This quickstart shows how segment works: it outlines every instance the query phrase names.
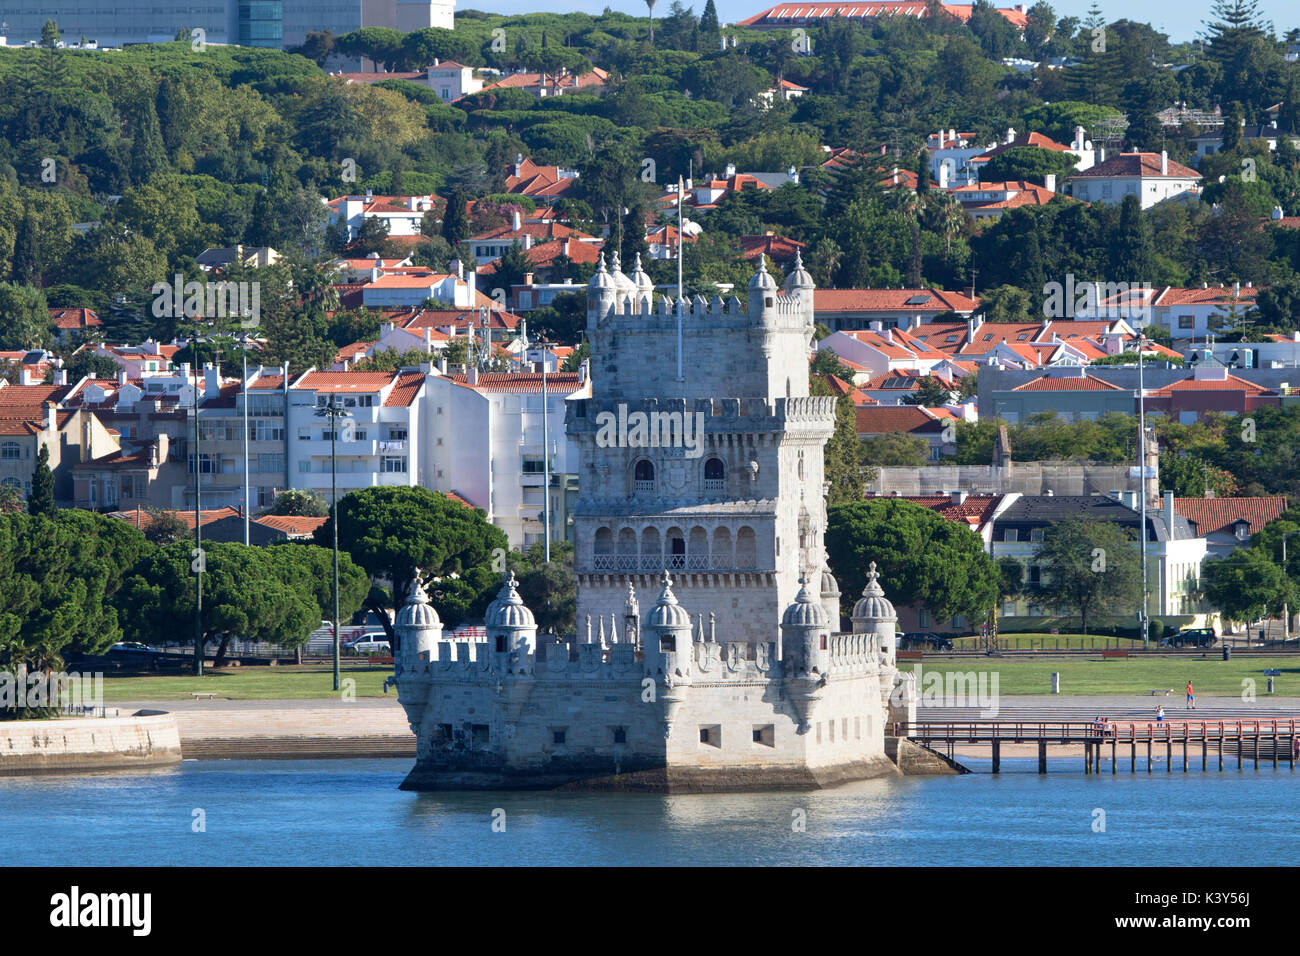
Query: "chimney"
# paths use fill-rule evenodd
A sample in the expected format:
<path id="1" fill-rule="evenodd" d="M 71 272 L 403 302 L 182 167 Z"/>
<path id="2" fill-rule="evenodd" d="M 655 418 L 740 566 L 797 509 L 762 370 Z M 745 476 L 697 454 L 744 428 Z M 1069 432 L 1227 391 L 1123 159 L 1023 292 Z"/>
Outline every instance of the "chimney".
<path id="1" fill-rule="evenodd" d="M 426 326 L 424 330 L 424 348 L 426 355 L 431 354 L 432 350 L 431 337 L 432 329 Z"/>
<path id="2" fill-rule="evenodd" d="M 119 386 L 127 384 L 128 380 L 128 375 L 126 369 L 120 369 L 117 376 L 117 382 Z M 182 364 L 182 369 L 186 369 L 189 367 Z"/>
<path id="3" fill-rule="evenodd" d="M 524 284 L 530 286 L 534 285 L 534 273 L 529 272 L 524 274 Z"/>
<path id="4" fill-rule="evenodd" d="M 219 392 L 220 387 L 219 370 L 215 365 L 209 363 L 205 365 L 204 370 L 205 380 L 203 398 L 215 397 Z"/>
<path id="5" fill-rule="evenodd" d="M 1016 130 L 1012 127 L 1007 127 L 1005 143 L 1009 144 L 1013 143 L 1016 137 Z"/>
<path id="6" fill-rule="evenodd" d="M 475 386 L 478 384 L 478 370 L 476 365 L 470 365 L 467 369 L 467 375 L 466 380 L 468 385 Z"/>
<path id="7" fill-rule="evenodd" d="M 1044 178 L 1045 180 L 1044 185 L 1047 190 L 1054 193 L 1057 191 L 1057 178 L 1056 174 L 1046 174 Z"/>
<path id="8" fill-rule="evenodd" d="M 1284 213 L 1282 207 L 1276 204 L 1271 213 L 1271 219 L 1275 221 L 1284 218 Z"/>
<path id="9" fill-rule="evenodd" d="M 736 175 L 736 168 L 734 163 L 728 163 L 725 169 L 725 173 L 724 178 L 729 179 Z"/>
<path id="10" fill-rule="evenodd" d="M 938 130 L 937 137 L 937 149 L 941 150 L 945 148 L 945 132 L 942 128 Z"/>
<path id="11" fill-rule="evenodd" d="M 512 215 L 512 230 L 518 233 L 521 229 L 521 213 L 516 209 Z"/>
<path id="12" fill-rule="evenodd" d="M 64 369 L 59 369 L 54 371 L 53 376 L 53 384 L 58 385 L 67 385 L 67 371 Z"/>
<path id="13" fill-rule="evenodd" d="M 522 175 L 522 165 L 523 157 L 521 153 L 517 153 L 514 168 L 514 176 L 517 178 Z"/>
<path id="14" fill-rule="evenodd" d="M 1174 491 L 1166 491 L 1164 495 L 1164 518 L 1169 539 L 1174 539 L 1174 522 L 1175 518 L 1174 495 Z"/>
<path id="15" fill-rule="evenodd" d="M 1160 154 L 1161 162 L 1161 175 L 1164 176 L 1168 175 L 1168 155 L 1166 150 L 1162 150 Z"/>
<path id="16" fill-rule="evenodd" d="M 20 374 L 20 385 L 27 386 L 38 384 L 30 367 L 22 366 Z"/>
<path id="17" fill-rule="evenodd" d="M 446 357 L 444 356 L 439 358 L 437 365 L 439 370 L 444 376 L 447 374 L 448 364 Z"/>
<path id="18" fill-rule="evenodd" d="M 458 257 L 449 263 L 449 267 L 458 279 L 464 279 L 464 264 Z"/>
<path id="19" fill-rule="evenodd" d="M 562 240 L 561 246 L 562 256 L 568 259 L 570 248 L 570 240 L 566 238 Z"/>
<path id="20" fill-rule="evenodd" d="M 54 402 L 44 402 L 45 420 L 45 429 L 53 434 L 57 429 L 56 410 L 56 406 Z"/>
<path id="21" fill-rule="evenodd" d="M 949 188 L 949 166 L 947 162 L 941 162 L 938 167 L 938 189 L 945 190 Z"/>
<path id="22" fill-rule="evenodd" d="M 1072 145 L 1076 151 L 1082 151 L 1085 147 L 1085 129 L 1081 126 L 1075 126 L 1074 139 Z"/>
<path id="23" fill-rule="evenodd" d="M 959 490 L 951 493 L 951 503 L 954 505 L 960 505 L 964 504 L 968 497 L 967 492 Z"/>

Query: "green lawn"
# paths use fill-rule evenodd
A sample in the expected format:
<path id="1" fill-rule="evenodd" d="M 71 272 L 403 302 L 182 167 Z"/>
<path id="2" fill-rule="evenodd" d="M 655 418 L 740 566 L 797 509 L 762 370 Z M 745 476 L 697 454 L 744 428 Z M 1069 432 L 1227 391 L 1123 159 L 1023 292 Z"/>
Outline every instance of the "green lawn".
<path id="1" fill-rule="evenodd" d="M 334 698 L 338 694 L 332 688 L 332 664 L 291 666 L 249 666 L 216 670 L 208 669 L 202 678 L 186 675 L 104 677 L 104 696 L 107 702 L 122 701 L 189 700 L 191 692 L 215 693 L 219 698 L 238 699 L 291 699 Z M 359 697 L 383 697 L 382 682 L 393 672 L 390 665 L 349 664 L 345 662 L 341 668 L 342 678 L 355 680 L 355 694 Z"/>
<path id="2" fill-rule="evenodd" d="M 1181 699 L 1187 681 L 1192 679 L 1197 696 L 1242 696 L 1244 679 L 1254 678 L 1257 697 L 1268 697 L 1265 669 L 1278 669 L 1282 674 L 1274 679 L 1276 696 L 1300 696 L 1300 657 L 1237 657 L 1226 663 L 1216 651 L 1206 657 L 1101 659 L 1085 658 L 1034 660 L 995 658 L 976 658 L 962 661 L 940 660 L 918 662 L 925 672 L 985 672 L 998 674 L 999 693 L 1009 695 L 1045 695 L 1051 692 L 1051 673 L 1061 674 L 1061 695 L 1120 695 L 1143 694 L 1154 688 L 1172 688 L 1176 697 Z M 902 662 L 902 669 L 907 669 L 911 662 Z"/>

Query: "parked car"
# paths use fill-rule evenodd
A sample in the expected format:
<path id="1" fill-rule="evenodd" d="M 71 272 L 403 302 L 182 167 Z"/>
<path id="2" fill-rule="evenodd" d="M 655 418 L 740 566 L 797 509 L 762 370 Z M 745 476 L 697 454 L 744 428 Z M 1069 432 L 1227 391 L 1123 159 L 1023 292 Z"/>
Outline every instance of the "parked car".
<path id="1" fill-rule="evenodd" d="M 80 672 L 92 671 L 96 669 L 109 670 L 158 670 L 166 658 L 163 652 L 146 644 L 135 642 L 118 642 L 100 655 L 78 655 L 69 662 L 69 670 Z"/>
<path id="2" fill-rule="evenodd" d="M 918 650 L 922 649 L 943 650 L 953 650 L 953 642 L 949 639 L 930 632 L 908 632 L 903 634 L 902 638 L 898 645 L 898 650 Z"/>
<path id="3" fill-rule="evenodd" d="M 1182 647 L 1186 646 L 1199 647 L 1211 647 L 1217 642 L 1218 637 L 1213 628 L 1188 628 L 1161 640 L 1158 646 L 1165 647 Z"/>
<path id="4" fill-rule="evenodd" d="M 346 645 L 347 650 L 359 654 L 377 655 L 375 654 L 388 655 L 392 654 L 390 643 L 383 632 L 379 632 L 378 638 L 371 634 L 364 635 L 361 639 Z"/>

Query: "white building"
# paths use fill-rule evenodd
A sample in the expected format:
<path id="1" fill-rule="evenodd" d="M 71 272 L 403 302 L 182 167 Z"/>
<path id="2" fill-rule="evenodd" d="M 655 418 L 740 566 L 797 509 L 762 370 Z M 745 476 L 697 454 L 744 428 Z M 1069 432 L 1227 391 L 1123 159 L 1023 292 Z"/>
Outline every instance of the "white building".
<path id="1" fill-rule="evenodd" d="M 424 393 L 426 372 L 408 369 L 397 372 L 340 372 L 308 371 L 290 386 L 287 414 L 289 480 L 294 488 L 320 492 L 328 502 L 331 488 L 331 445 L 337 456 L 337 485 L 339 494 L 374 486 L 413 486 L 421 483 L 422 458 L 420 445 L 422 404 L 419 400 Z M 332 442 L 331 420 L 316 413 L 335 398 L 350 415 L 340 421 L 337 438 Z"/>
<path id="2" fill-rule="evenodd" d="M 375 195 L 368 189 L 364 195 L 350 195 L 337 198 L 326 202 L 330 210 L 328 221 L 331 228 L 336 227 L 340 220 L 347 224 L 349 240 L 356 238 L 365 219 L 376 219 L 387 224 L 389 236 L 419 236 L 424 214 L 435 209 L 435 198 L 431 195 L 399 196 Z"/>
<path id="3" fill-rule="evenodd" d="M 565 477 L 577 474 L 577 453 L 564 428 L 567 401 L 591 396 L 585 368 L 581 372 L 548 374 L 545 404 L 541 373 L 481 373 L 471 368 L 468 374 L 432 375 L 427 380 L 424 401 L 424 486 L 445 493 L 453 493 L 487 512 L 488 519 L 507 534 L 512 548 L 525 548 L 544 538 L 543 509 L 549 500 L 552 541 L 566 538 Z M 552 479 L 549 495 L 544 485 L 544 462 L 547 458 Z"/>
<path id="4" fill-rule="evenodd" d="M 1137 195 L 1144 210 L 1169 199 L 1194 199 L 1199 197 L 1202 177 L 1196 171 L 1169 159 L 1166 150 L 1159 153 L 1149 152 L 1122 153 L 1070 176 L 1067 180 L 1069 194 L 1081 201 L 1120 204 L 1127 195 Z"/>
<path id="5" fill-rule="evenodd" d="M 445 102 L 451 102 L 482 90 L 484 83 L 475 76 L 474 69 L 454 61 L 440 62 L 436 59 L 433 64 L 427 68 L 427 85 Z"/>

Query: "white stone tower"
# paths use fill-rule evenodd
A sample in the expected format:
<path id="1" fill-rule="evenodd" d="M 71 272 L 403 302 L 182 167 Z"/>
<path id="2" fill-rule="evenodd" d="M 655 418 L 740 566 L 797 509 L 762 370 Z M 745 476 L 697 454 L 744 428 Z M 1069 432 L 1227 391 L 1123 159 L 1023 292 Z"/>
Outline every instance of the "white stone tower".
<path id="1" fill-rule="evenodd" d="M 746 307 L 737 299 L 683 300 L 680 333 L 676 302 L 658 297 L 638 260 L 629 278 L 615 255 L 610 269 L 603 260 L 588 286 L 587 337 L 592 349 L 592 399 L 571 402 L 565 427 L 579 449 L 582 486 L 575 519 L 579 622 L 625 614 L 627 587 L 654 588 L 662 571 L 673 572 L 677 594 L 700 614 L 717 616 L 719 641 L 775 642 L 782 613 L 795 600 L 800 575 L 825 566 L 823 448 L 834 428 L 834 398 L 809 397 L 808 363 L 813 335 L 813 282 L 799 259 L 781 288 L 762 261 L 749 284 Z"/>

